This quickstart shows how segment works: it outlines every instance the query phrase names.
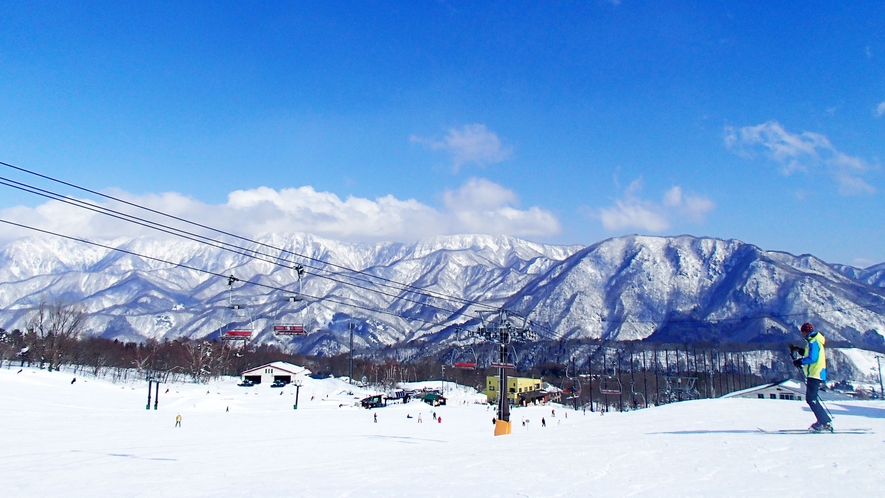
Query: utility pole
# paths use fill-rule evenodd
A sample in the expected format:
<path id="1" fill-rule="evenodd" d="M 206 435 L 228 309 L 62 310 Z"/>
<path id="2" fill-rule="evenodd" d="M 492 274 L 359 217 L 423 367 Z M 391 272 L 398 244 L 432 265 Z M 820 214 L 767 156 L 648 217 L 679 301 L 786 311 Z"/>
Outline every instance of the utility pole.
<path id="1" fill-rule="evenodd" d="M 302 386 L 302 381 L 298 379 L 294 380 L 294 384 L 296 388 L 296 398 L 294 406 L 294 410 L 295 408 L 297 411 L 300 391 L 300 387 Z"/>
<path id="2" fill-rule="evenodd" d="M 352 386 L 353 382 L 353 337 L 354 323 L 350 321 L 349 326 L 350 334 L 349 353 L 350 357 L 349 362 L 349 382 Z"/>
<path id="3" fill-rule="evenodd" d="M 883 386 L 883 382 L 881 362 L 881 356 L 876 356 L 878 368 L 879 375 L 880 389 L 880 399 L 885 399 L 885 386 Z"/>

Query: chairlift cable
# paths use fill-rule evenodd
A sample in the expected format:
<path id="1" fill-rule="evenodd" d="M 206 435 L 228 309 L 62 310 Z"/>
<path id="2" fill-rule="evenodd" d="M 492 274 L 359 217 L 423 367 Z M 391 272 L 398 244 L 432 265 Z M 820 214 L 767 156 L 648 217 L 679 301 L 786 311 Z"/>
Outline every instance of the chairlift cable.
<path id="1" fill-rule="evenodd" d="M 333 267 L 352 273 L 363 275 L 375 279 L 391 283 L 401 287 L 400 291 L 422 293 L 426 296 L 441 299 L 459 301 L 469 305 L 486 306 L 482 303 L 458 297 L 435 292 L 416 286 L 399 282 L 362 271 L 353 269 L 284 249 L 280 248 L 229 232 L 137 204 L 123 199 L 105 194 L 68 182 L 1 161 L 0 164 L 13 169 L 101 197 L 178 221 L 268 248 L 285 253 Z"/>
<path id="2" fill-rule="evenodd" d="M 106 208 L 88 203 L 30 186 L 23 187 L 6 182 L 20 183 L 0 177 L 0 185 L 8 186 L 115 218 L 209 246 L 240 255 L 279 266 L 284 266 L 279 264 L 273 256 L 212 239 L 178 229 L 170 227 Z M 337 278 L 329 275 L 340 275 L 346 278 L 348 277 L 340 273 L 331 273 L 327 275 L 319 273 L 313 273 L 315 277 L 326 279 L 345 285 L 387 296 L 395 299 L 414 303 L 448 313 L 458 313 L 458 309 L 447 309 L 414 299 L 360 285 Z M 439 299 L 441 297 L 425 294 L 425 296 Z M 379 284 L 363 279 L 357 279 L 373 284 Z M 320 268 L 314 268 L 321 272 L 328 271 Z M 28 188 L 44 192 L 36 192 Z M 391 286 L 381 285 L 385 287 Z"/>
<path id="3" fill-rule="evenodd" d="M 0 218 L 0 223 L 4 223 L 9 225 L 42 233 L 110 250 L 177 267 L 226 279 L 229 278 L 226 274 L 169 261 L 120 248 L 110 246 L 96 242 L 22 224 Z M 394 312 L 372 308 L 326 296 L 322 297 L 304 294 L 305 296 L 318 302 L 329 302 L 367 311 L 374 313 L 384 314 L 397 317 L 406 320 L 424 323 L 428 325 L 446 325 L 446 322 L 435 322 L 415 317 L 410 317 Z M 243 283 L 273 290 L 284 291 L 287 289 L 258 282 L 246 281 Z"/>

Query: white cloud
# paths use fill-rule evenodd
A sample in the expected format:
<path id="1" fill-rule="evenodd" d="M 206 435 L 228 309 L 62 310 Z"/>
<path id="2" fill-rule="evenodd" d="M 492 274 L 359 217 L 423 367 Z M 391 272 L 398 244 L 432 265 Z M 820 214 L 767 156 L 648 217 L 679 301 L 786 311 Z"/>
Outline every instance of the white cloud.
<path id="1" fill-rule="evenodd" d="M 874 110 L 874 112 L 877 117 L 882 117 L 885 113 L 885 101 L 882 101 Z"/>
<path id="2" fill-rule="evenodd" d="M 502 233 L 518 236 L 547 236 L 559 233 L 561 227 L 557 218 L 551 213 L 537 207 L 532 207 L 527 210 L 517 210 L 518 199 L 515 193 L 486 179 L 473 178 L 456 190 L 444 192 L 444 204 L 451 217 L 449 221 L 452 225 L 451 233 L 465 232 L 470 233 L 498 234 Z"/>
<path id="3" fill-rule="evenodd" d="M 715 204 L 706 197 L 694 195 L 684 195 L 681 186 L 674 186 L 664 194 L 660 203 L 640 198 L 639 194 L 642 189 L 642 182 L 641 178 L 632 182 L 625 191 L 622 199 L 616 199 L 614 205 L 609 207 L 600 209 L 598 216 L 602 222 L 605 229 L 611 231 L 617 231 L 627 229 L 637 229 L 654 233 L 666 230 L 676 221 L 686 221 L 694 223 L 702 223 L 707 213 L 714 209 Z"/>
<path id="4" fill-rule="evenodd" d="M 811 132 L 793 133 L 787 131 L 777 121 L 770 121 L 759 125 L 739 128 L 726 127 L 724 140 L 726 147 L 745 157 L 752 157 L 758 152 L 781 165 L 781 172 L 785 175 L 822 168 L 839 184 L 839 192 L 845 195 L 870 194 L 876 191 L 862 177 L 871 167 L 866 161 L 860 158 L 848 155 L 836 149 L 825 135 Z"/>
<path id="5" fill-rule="evenodd" d="M 484 124 L 468 124 L 459 129 L 449 128 L 446 135 L 442 140 L 436 140 L 415 136 L 409 137 L 412 142 L 423 144 L 432 150 L 447 152 L 451 155 L 455 172 L 459 170 L 462 165 L 473 163 L 479 165 L 498 163 L 506 160 L 512 157 L 512 151 L 510 147 L 503 145 L 497 134 L 491 131 Z"/>
<path id="6" fill-rule="evenodd" d="M 444 192 L 444 209 L 437 209 L 413 199 L 401 200 L 389 195 L 375 199 L 352 197 L 342 199 L 332 192 L 319 192 L 308 186 L 277 190 L 267 187 L 231 192 L 225 204 L 209 205 L 177 193 L 134 195 L 123 192 L 112 192 L 113 196 L 166 213 L 239 235 L 252 236 L 269 233 L 304 232 L 344 241 L 409 241 L 436 235 L 463 233 L 482 233 L 521 236 L 553 236 L 561 230 L 558 219 L 551 213 L 538 207 L 520 210 L 516 193 L 485 179 L 471 179 L 458 189 Z M 0 218 L 76 237 L 107 240 L 122 237 L 157 234 L 154 230 L 78 208 L 54 200 L 33 208 L 19 206 L 0 211 Z M 0 240 L 6 241 L 34 233 L 0 224 Z M 137 212 L 138 216 L 194 231 L 198 229 L 142 212 Z M 121 211 L 137 213 L 131 208 L 111 202 L 97 204 Z"/>

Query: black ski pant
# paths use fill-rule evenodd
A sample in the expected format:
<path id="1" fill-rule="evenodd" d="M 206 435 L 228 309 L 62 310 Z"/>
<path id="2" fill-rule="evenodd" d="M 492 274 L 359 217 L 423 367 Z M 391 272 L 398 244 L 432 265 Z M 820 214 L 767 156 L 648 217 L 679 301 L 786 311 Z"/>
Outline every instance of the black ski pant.
<path id="1" fill-rule="evenodd" d="M 806 401 L 812 411 L 816 417 L 819 424 L 827 424 L 831 422 L 830 418 L 822 404 L 819 398 L 819 390 L 822 381 L 820 379 L 812 378 L 806 378 Z"/>

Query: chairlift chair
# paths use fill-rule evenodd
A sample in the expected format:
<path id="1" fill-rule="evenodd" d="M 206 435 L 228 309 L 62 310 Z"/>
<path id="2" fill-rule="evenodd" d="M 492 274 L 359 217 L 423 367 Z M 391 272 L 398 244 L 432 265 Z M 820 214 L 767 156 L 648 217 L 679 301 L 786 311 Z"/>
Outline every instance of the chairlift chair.
<path id="1" fill-rule="evenodd" d="M 465 353 L 470 352 L 472 356 L 472 359 L 468 357 L 467 361 L 454 361 L 454 357 L 457 350 L 453 350 L 453 367 L 457 369 L 470 370 L 475 370 L 477 366 L 478 360 L 475 349 L 471 346 L 462 345 L 457 347 L 460 352 L 459 357 L 465 356 Z"/>
<path id="2" fill-rule="evenodd" d="M 285 322 L 280 320 L 285 308 L 281 308 L 276 317 L 273 326 L 273 333 L 278 336 L 303 336 L 307 334 L 307 331 L 303 323 L 299 322 Z M 289 295 L 286 300 L 290 303 L 301 301 L 302 299 L 296 295 Z"/>
<path id="3" fill-rule="evenodd" d="M 229 294 L 229 303 L 226 313 L 226 326 L 223 330 L 220 338 L 224 341 L 243 341 L 244 349 L 246 344 L 252 337 L 254 329 L 254 322 L 250 311 L 245 307 L 239 304 L 234 304 L 232 300 L 232 289 L 233 283 L 238 280 L 232 275 L 228 278 Z M 244 323 L 248 317 L 248 326 Z"/>
<path id="4" fill-rule="evenodd" d="M 607 375 L 600 378 L 599 390 L 602 395 L 620 395 L 622 391 L 622 385 L 619 377 L 615 375 Z"/>
<path id="5" fill-rule="evenodd" d="M 303 320 L 294 322 L 282 322 L 281 317 L 285 310 L 285 306 L 281 307 L 275 318 L 273 326 L 273 333 L 277 336 L 303 336 L 308 333 L 303 323 Z M 286 296 L 287 303 L 294 303 L 302 300 L 303 290 L 302 278 L 305 272 L 303 265 L 297 264 L 293 268 L 296 274 L 299 286 L 298 293 Z"/>

